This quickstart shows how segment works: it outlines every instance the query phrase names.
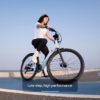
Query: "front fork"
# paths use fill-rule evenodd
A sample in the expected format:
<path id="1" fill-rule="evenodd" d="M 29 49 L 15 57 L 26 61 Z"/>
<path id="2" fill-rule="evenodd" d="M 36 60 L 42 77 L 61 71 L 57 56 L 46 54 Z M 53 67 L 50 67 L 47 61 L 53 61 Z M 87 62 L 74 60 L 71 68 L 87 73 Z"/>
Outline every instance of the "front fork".
<path id="1" fill-rule="evenodd" d="M 67 67 L 67 65 L 64 60 L 59 48 L 57 48 L 57 51 L 61 59 L 62 63 L 59 65 L 62 67 Z"/>

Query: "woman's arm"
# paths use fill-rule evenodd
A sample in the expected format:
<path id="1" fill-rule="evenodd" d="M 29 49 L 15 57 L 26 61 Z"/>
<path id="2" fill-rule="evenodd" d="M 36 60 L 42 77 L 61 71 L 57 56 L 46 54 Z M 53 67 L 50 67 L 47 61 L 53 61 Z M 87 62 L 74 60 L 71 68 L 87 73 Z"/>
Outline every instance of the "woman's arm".
<path id="1" fill-rule="evenodd" d="M 42 24 L 39 23 L 35 26 L 38 28 L 45 28 L 46 26 Z"/>
<path id="2" fill-rule="evenodd" d="M 54 41 L 55 40 L 53 36 L 47 33 L 46 35 L 49 40 Z"/>
<path id="3" fill-rule="evenodd" d="M 37 23 L 36 27 L 39 28 L 47 28 L 48 30 L 52 27 L 49 26 L 38 23 Z"/>

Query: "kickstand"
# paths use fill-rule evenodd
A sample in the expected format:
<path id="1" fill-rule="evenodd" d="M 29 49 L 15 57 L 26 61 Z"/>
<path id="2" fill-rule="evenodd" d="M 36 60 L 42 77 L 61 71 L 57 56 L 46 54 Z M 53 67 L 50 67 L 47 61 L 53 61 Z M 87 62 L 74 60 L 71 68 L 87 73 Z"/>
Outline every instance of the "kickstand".
<path id="1" fill-rule="evenodd" d="M 42 70 L 43 76 L 44 77 L 48 77 L 48 75 L 46 75 L 44 70 Z"/>

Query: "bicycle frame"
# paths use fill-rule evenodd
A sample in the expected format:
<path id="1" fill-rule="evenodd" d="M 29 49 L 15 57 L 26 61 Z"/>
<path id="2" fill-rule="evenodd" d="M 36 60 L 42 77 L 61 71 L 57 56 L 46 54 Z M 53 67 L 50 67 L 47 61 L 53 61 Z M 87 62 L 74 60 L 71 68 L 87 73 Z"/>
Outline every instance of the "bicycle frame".
<path id="1" fill-rule="evenodd" d="M 36 74 L 37 73 L 41 71 L 42 71 L 44 76 L 45 76 L 45 70 L 44 72 L 45 67 L 49 67 L 47 69 L 48 74 L 53 81 L 58 83 L 62 83 L 73 82 L 79 79 L 82 74 L 84 70 L 84 61 L 81 55 L 76 51 L 72 49 L 62 48 L 60 48 L 60 46 L 62 39 L 61 34 L 56 31 L 57 30 L 51 29 L 50 30 L 54 32 L 55 32 L 55 36 L 54 34 L 53 36 L 55 40 L 53 49 L 51 49 L 45 60 L 42 60 L 41 59 L 39 54 L 39 57 L 37 59 L 38 62 L 37 63 L 35 66 L 35 71 L 34 68 L 30 68 L 30 67 L 34 67 L 33 64 L 32 58 L 24 67 L 24 64 L 26 62 L 27 58 L 32 57 L 34 53 L 30 53 L 25 56 L 22 62 L 21 67 L 21 72 L 20 70 L 22 78 L 26 80 L 31 80 Z M 56 58 L 55 56 L 57 55 L 58 57 L 58 54 L 60 58 L 58 60 L 60 61 L 59 65 L 61 66 L 57 66 L 62 68 L 64 69 L 62 70 L 59 71 L 65 71 L 65 72 L 64 75 L 62 75 L 62 72 L 61 75 L 62 76 L 64 76 L 66 74 L 66 79 L 65 80 L 65 76 L 64 79 L 58 79 L 61 77 L 54 77 L 58 75 L 54 74 L 51 72 L 53 67 L 51 68 L 50 69 L 52 60 Z M 72 54 L 73 57 L 73 55 L 75 56 L 71 59 L 67 58 L 69 59 L 63 58 L 66 56 L 61 53 L 65 52 L 63 53 L 67 52 Z M 31 73 L 32 75 L 28 77 L 23 75 L 27 73 L 25 72 L 29 72 L 27 71 L 34 71 L 34 73 Z M 72 72 L 70 69 L 69 71 L 67 74 L 66 72 L 67 68 L 67 67 L 71 68 L 71 65 L 73 68 L 72 68 Z M 74 65 L 73 66 L 70 64 L 73 64 L 74 64 L 74 62 L 72 61 L 76 61 L 75 62 L 75 67 Z M 69 75 L 73 75 L 71 76 L 73 77 L 69 78 L 67 78 L 67 76 L 69 77 Z M 42 62 L 39 62 L 39 58 L 41 61 Z M 78 68 L 78 70 L 77 72 L 76 68 Z M 76 69 L 75 70 L 73 69 L 74 67 Z M 69 58 L 71 56 L 70 54 Z M 73 71 L 74 71 L 74 73 L 72 73 Z M 76 76 L 73 76 L 74 74 Z M 75 57 L 75 60 L 73 60 L 74 59 Z M 77 65 L 78 63 L 78 67 Z M 66 70 L 65 69 L 64 68 L 66 68 Z M 55 71 L 54 69 L 53 71 Z M 71 73 L 69 73 L 70 71 Z M 24 71 L 23 69 L 24 68 Z"/>
<path id="2" fill-rule="evenodd" d="M 60 49 L 60 42 L 57 40 L 55 40 L 54 47 L 52 50 L 51 49 L 45 60 L 41 63 L 40 63 L 42 67 L 42 70 L 46 67 L 47 63 L 47 62 L 49 58 L 53 53 L 54 52 L 58 49 Z"/>

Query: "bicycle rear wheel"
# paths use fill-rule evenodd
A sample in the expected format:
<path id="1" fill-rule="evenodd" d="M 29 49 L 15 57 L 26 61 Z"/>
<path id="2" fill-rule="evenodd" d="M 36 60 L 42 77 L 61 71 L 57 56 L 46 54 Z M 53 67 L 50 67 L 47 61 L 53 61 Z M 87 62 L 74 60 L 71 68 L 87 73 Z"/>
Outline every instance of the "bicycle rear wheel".
<path id="1" fill-rule="evenodd" d="M 50 57 L 47 63 L 47 70 L 48 74 L 53 81 L 57 83 L 68 83 L 73 82 L 78 80 L 82 74 L 84 70 L 84 61 L 82 57 L 77 51 L 70 49 L 61 49 L 59 50 L 64 60 L 64 64 L 61 58 L 61 56 L 60 56 L 58 51 L 55 51 Z"/>
<path id="2" fill-rule="evenodd" d="M 32 59 L 33 53 L 29 53 L 31 54 L 27 54 L 24 58 L 22 62 L 20 71 L 21 77 L 25 80 L 31 80 L 36 74 L 36 65 L 33 64 Z"/>

